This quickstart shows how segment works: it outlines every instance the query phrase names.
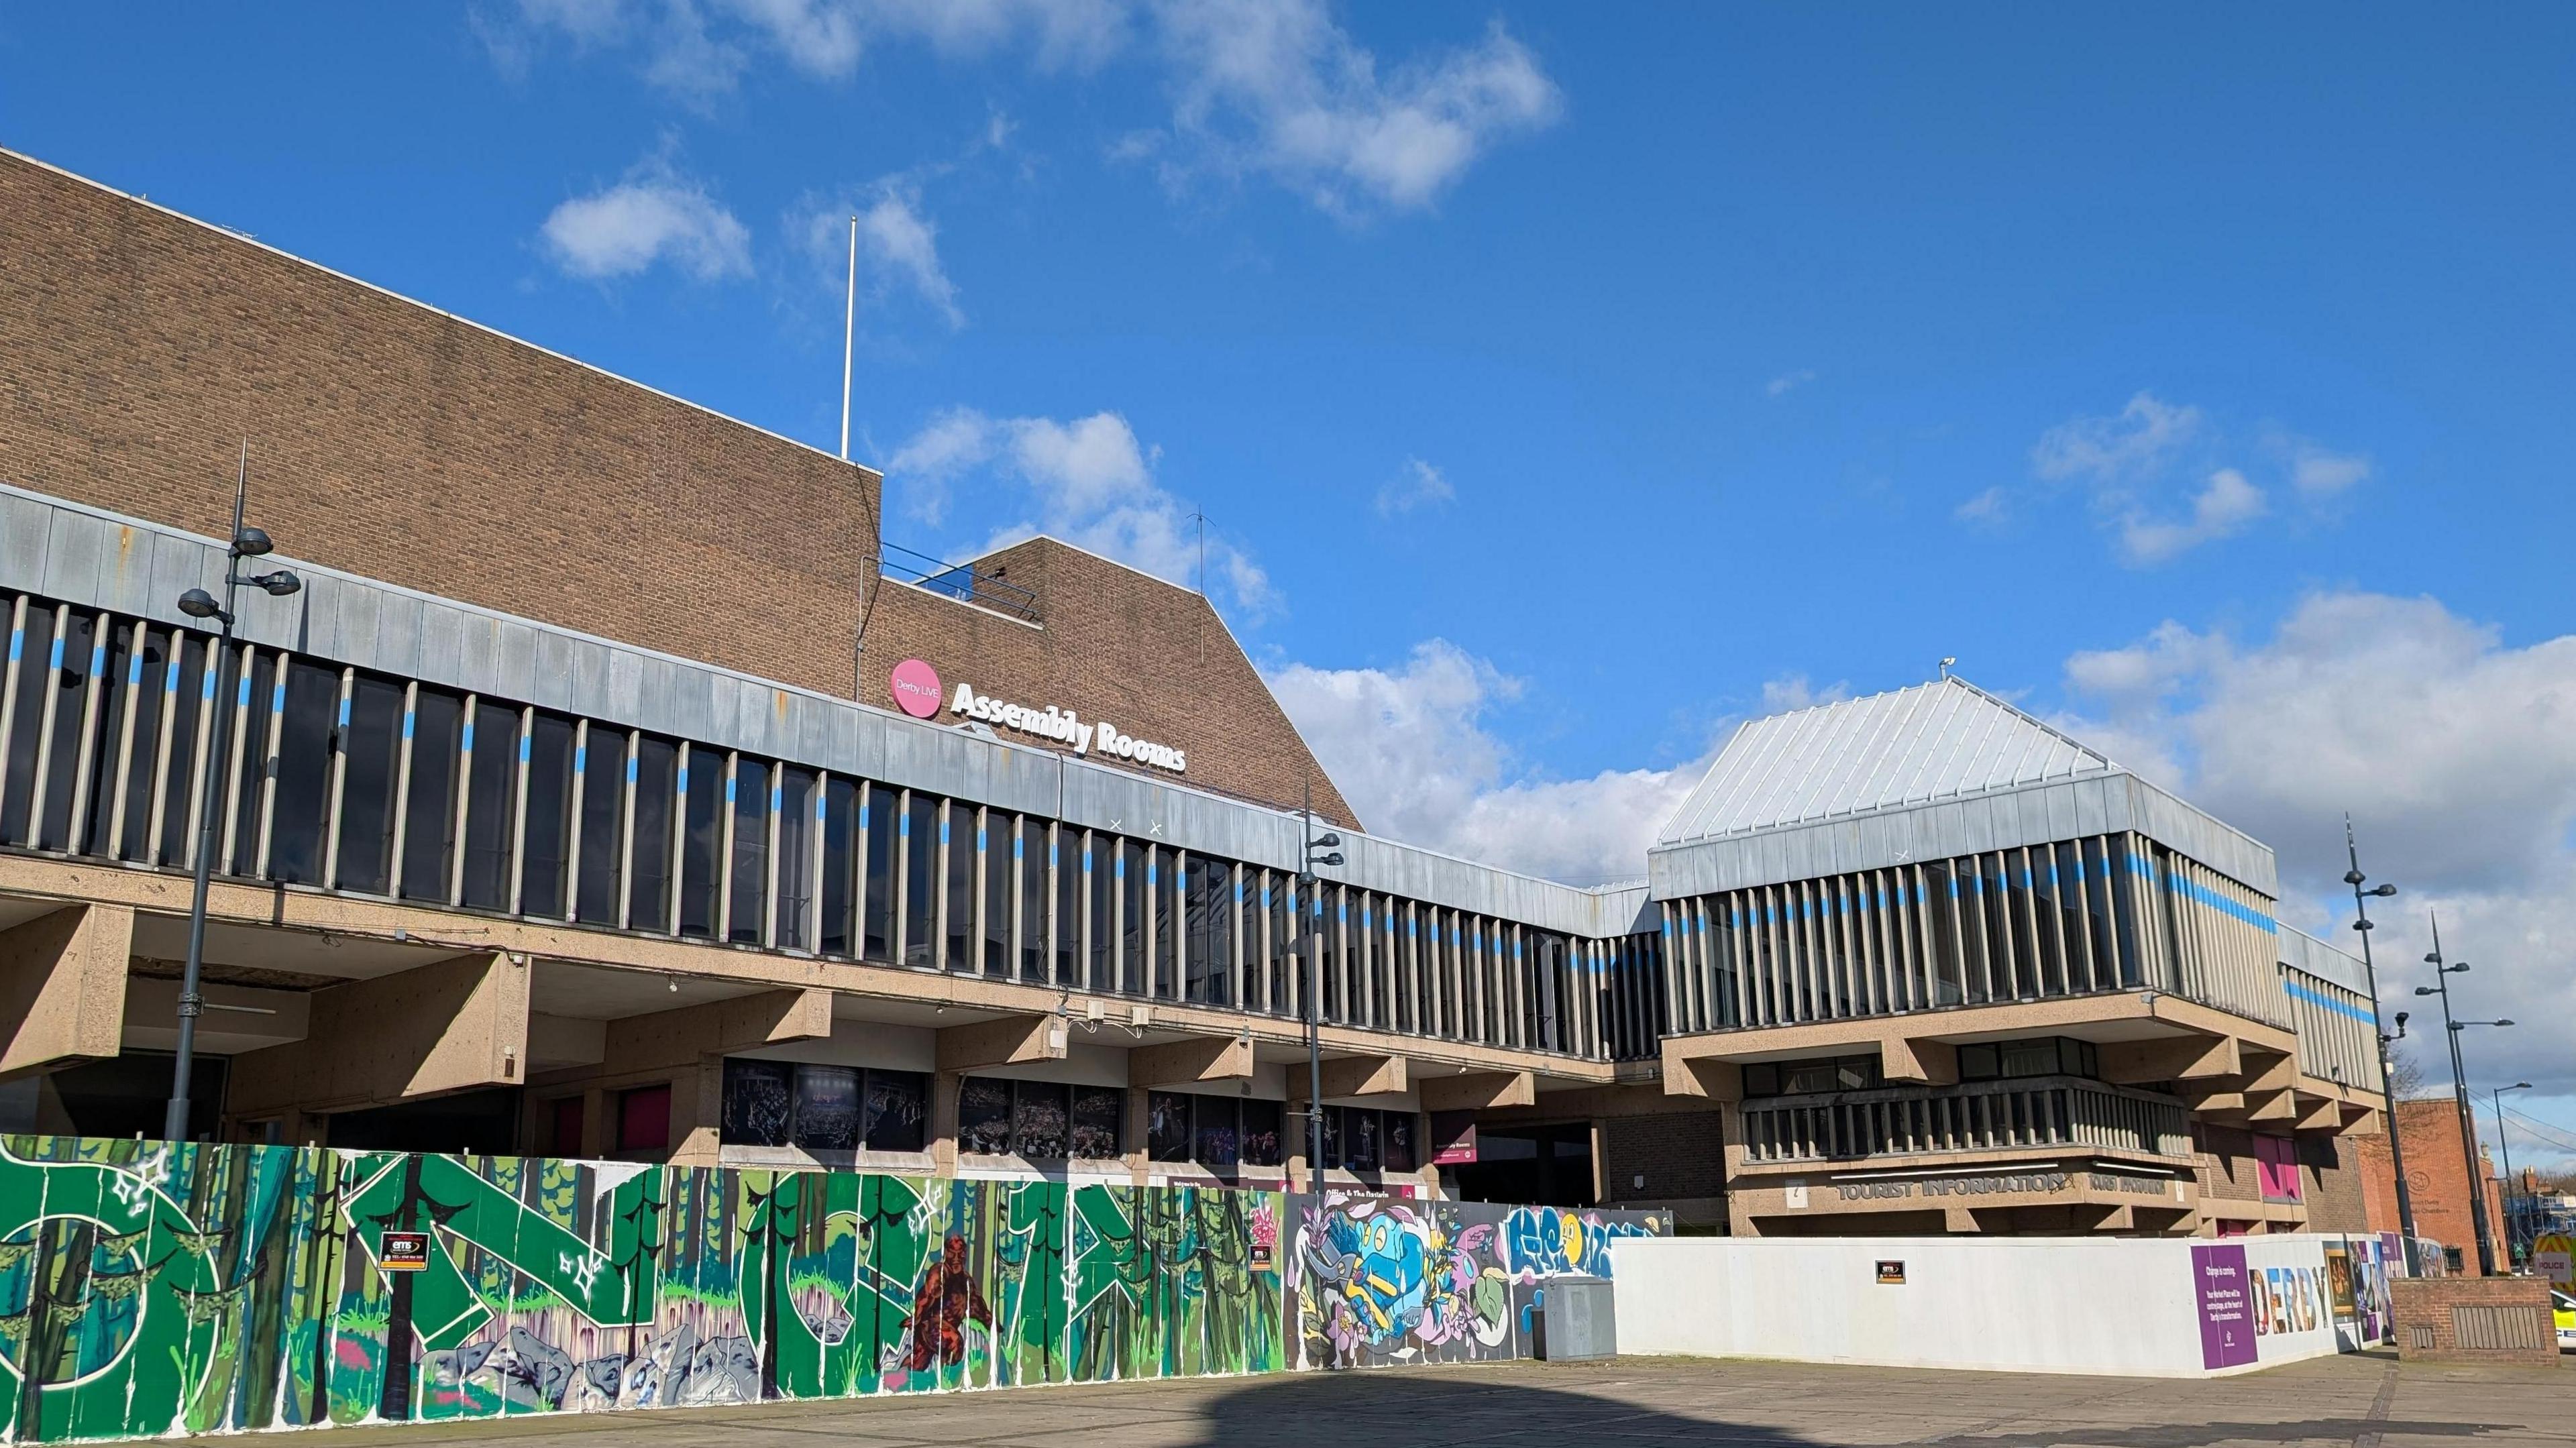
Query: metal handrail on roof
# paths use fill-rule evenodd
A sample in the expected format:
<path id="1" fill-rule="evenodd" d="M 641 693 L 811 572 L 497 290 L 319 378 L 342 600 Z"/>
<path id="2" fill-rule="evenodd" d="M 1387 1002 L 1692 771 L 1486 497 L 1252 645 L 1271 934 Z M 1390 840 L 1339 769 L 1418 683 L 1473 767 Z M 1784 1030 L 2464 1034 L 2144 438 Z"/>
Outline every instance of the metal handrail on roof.
<path id="1" fill-rule="evenodd" d="M 979 561 L 956 564 L 882 540 L 880 544 L 880 568 L 884 576 L 1028 622 L 1039 622 L 1039 597 L 1034 591 L 1005 581 L 998 571 L 988 570 Z"/>

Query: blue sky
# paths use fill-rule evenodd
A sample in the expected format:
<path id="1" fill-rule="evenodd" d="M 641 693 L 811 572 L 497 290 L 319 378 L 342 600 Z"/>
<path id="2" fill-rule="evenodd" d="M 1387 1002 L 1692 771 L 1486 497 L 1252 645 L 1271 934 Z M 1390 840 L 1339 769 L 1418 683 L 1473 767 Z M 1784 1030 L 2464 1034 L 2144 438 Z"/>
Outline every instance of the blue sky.
<path id="1" fill-rule="evenodd" d="M 888 538 L 952 556 L 1035 526 L 1188 578 L 1200 512 L 1213 526 L 1210 590 L 1372 826 L 1572 879 L 1630 873 L 1658 812 L 1746 713 L 1920 681 L 1939 660 L 2081 732 L 2281 849 L 2288 917 L 2349 940 L 2327 908 L 2347 807 L 2407 906 L 2437 905 L 2492 1009 L 2523 1020 L 2480 1054 L 2576 1098 L 2576 662 L 2564 557 L 2576 529 L 2562 442 L 2571 378 L 2569 10 L 1906 8 L 1176 5 L 1109 0 L 490 0 L 471 7 L 19 8 L 0 21 L 0 143 L 824 448 L 837 445 L 843 218 L 866 218 L 853 451 L 890 471 Z M 2381 936 L 2412 971 L 2423 922 L 2412 909 Z"/>

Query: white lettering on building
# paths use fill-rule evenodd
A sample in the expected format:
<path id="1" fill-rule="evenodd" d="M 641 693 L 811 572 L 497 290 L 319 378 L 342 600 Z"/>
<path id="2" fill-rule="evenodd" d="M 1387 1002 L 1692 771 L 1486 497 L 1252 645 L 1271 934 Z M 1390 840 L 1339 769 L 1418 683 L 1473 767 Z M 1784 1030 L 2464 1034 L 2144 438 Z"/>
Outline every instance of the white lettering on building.
<path id="1" fill-rule="evenodd" d="M 1104 756 L 1133 760 L 1178 773 L 1186 770 L 1185 750 L 1128 736 L 1106 721 L 1083 722 L 1075 712 L 1052 705 L 1041 710 L 1032 706 L 1010 703 L 977 693 L 969 683 L 958 683 L 949 707 L 952 713 L 1064 744 L 1076 755 L 1090 755 L 1095 749 Z"/>

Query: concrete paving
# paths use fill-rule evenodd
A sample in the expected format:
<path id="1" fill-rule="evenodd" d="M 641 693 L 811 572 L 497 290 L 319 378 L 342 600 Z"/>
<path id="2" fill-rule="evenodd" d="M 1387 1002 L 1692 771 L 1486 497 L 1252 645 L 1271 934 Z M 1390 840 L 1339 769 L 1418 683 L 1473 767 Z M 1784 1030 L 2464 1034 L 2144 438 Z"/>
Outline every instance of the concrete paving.
<path id="1" fill-rule="evenodd" d="M 2377 1353 L 2318 1360 L 2211 1382 L 1826 1367 L 1762 1362 L 1638 1358 L 1597 1365 L 1502 1364 L 1031 1389 L 841 1401 L 525 1418 L 463 1426 L 403 1426 L 330 1432 L 333 1447 L 507 1443 L 519 1448 L 813 1448 L 838 1441 L 859 1448 L 1369 1448 L 1475 1444 L 1479 1448 L 1570 1448 L 1590 1444 L 1864 1445 L 1937 1443 L 1945 1448 L 2216 1448 L 2220 1445 L 2347 1445 L 2351 1448 L 2414 1448 L 2435 1443 L 2576 1448 L 2576 1362 L 2557 1369 L 2409 1365 Z"/>

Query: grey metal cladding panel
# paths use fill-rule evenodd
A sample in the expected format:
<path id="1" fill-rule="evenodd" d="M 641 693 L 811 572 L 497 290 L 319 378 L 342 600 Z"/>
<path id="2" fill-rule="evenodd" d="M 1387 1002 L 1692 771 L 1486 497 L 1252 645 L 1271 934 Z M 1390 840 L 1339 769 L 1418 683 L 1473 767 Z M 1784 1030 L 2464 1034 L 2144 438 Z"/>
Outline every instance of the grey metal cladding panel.
<path id="1" fill-rule="evenodd" d="M 45 592 L 45 567 L 54 507 L 34 499 L 0 492 L 0 588 L 23 592 Z"/>
<path id="2" fill-rule="evenodd" d="M 2362 961 L 2294 928 L 2283 927 L 2278 935 L 2283 961 L 2291 966 L 2368 998 L 2370 994 L 2367 971 Z"/>
<path id="3" fill-rule="evenodd" d="M 101 520 L 57 509 L 49 516 L 42 574 L 38 590 L 67 604 L 93 609 L 99 606 L 99 581 L 103 536 L 107 526 Z"/>
<path id="4" fill-rule="evenodd" d="M 494 677 L 490 690 L 508 701 L 523 702 L 532 700 L 536 693 L 537 653 L 538 630 L 530 625 L 513 620 L 500 622 L 495 631 Z"/>
<path id="5" fill-rule="evenodd" d="M 413 595 L 378 590 L 373 667 L 401 677 L 418 677 L 421 652 L 421 627 L 426 605 L 425 601 Z"/>
<path id="6" fill-rule="evenodd" d="M 2141 831 L 2193 859 L 2268 896 L 2277 898 L 2277 867 L 2271 850 L 2165 791 L 2142 780 L 2132 780 L 2133 795 L 2141 815 Z"/>
<path id="7" fill-rule="evenodd" d="M 614 708 L 610 687 L 613 664 L 617 651 L 596 641 L 568 638 L 568 665 L 565 670 L 565 707 L 572 713 L 611 725 L 625 725 L 632 723 Z"/>
<path id="8" fill-rule="evenodd" d="M 994 749 L 987 763 L 988 802 L 998 807 L 1025 813 L 1052 817 L 1058 804 L 1060 762 L 1049 752 L 1025 749 Z"/>
<path id="9" fill-rule="evenodd" d="M 2044 797 L 2047 835 L 2050 840 L 2070 839 L 2081 833 L 2075 786 L 2071 781 L 2049 785 L 2039 793 Z"/>
<path id="10" fill-rule="evenodd" d="M 474 629 L 474 621 L 463 612 L 443 604 L 433 602 L 423 604 L 418 623 L 419 638 L 418 651 L 419 677 L 426 682 L 450 688 L 463 688 L 464 662 L 469 638 Z"/>
<path id="11" fill-rule="evenodd" d="M 882 780 L 889 721 L 884 715 L 852 709 L 846 711 L 835 721 L 836 767 L 855 775 L 873 780 Z"/>
<path id="12" fill-rule="evenodd" d="M 326 653 L 335 661 L 383 671 L 386 666 L 379 662 L 379 630 L 383 613 L 383 601 L 380 591 L 362 584 L 351 584 L 337 590 L 334 624 L 334 647 Z M 393 672 L 408 673 L 407 669 Z"/>
<path id="13" fill-rule="evenodd" d="M 220 593 L 222 570 L 219 552 L 195 541 L 170 535 L 156 535 L 150 582 L 152 605 L 146 612 L 161 622 L 197 624 L 179 612 L 175 601 L 190 588 L 203 588 L 212 593 Z M 0 496 L 0 516 L 4 516 L 10 500 Z"/>
<path id="14" fill-rule="evenodd" d="M 2101 835 L 2109 831 L 2107 798 L 2111 785 L 2110 780 L 2095 778 L 2076 781 L 2070 788 L 2074 803 L 2075 834 L 2085 836 Z"/>
<path id="15" fill-rule="evenodd" d="M 130 527 L 111 527 L 103 540 L 99 584 L 99 605 L 127 616 L 149 615 L 154 603 L 151 593 L 151 563 L 156 535 Z"/>
<path id="16" fill-rule="evenodd" d="M 664 703 L 660 730 L 682 740 L 713 741 L 718 738 L 718 706 L 714 676 L 704 670 L 674 661 L 667 661 L 658 695 L 648 687 L 647 696 L 648 707 L 656 696 Z"/>
<path id="17" fill-rule="evenodd" d="M 575 707 L 573 686 L 574 638 L 549 629 L 535 632 L 533 651 L 533 671 L 529 693 L 520 697 L 522 702 L 557 711 L 569 711 Z"/>

